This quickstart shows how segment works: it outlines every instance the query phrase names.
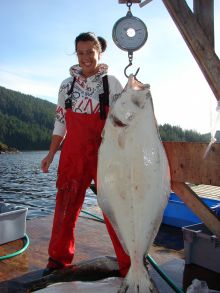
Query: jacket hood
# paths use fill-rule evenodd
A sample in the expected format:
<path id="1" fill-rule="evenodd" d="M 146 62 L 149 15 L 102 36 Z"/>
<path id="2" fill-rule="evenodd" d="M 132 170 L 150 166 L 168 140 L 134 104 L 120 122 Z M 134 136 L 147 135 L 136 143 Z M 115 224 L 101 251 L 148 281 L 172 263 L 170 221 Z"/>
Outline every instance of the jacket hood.
<path id="1" fill-rule="evenodd" d="M 101 78 L 103 76 L 107 74 L 108 70 L 108 65 L 104 64 L 99 64 L 98 67 L 99 70 L 98 71 L 95 75 L 91 76 L 90 79 L 94 80 L 94 81 Z M 77 64 L 70 67 L 70 75 L 74 77 L 74 76 L 79 78 L 80 79 L 85 80 L 86 78 L 82 76 L 82 68 L 78 65 L 80 64 Z"/>

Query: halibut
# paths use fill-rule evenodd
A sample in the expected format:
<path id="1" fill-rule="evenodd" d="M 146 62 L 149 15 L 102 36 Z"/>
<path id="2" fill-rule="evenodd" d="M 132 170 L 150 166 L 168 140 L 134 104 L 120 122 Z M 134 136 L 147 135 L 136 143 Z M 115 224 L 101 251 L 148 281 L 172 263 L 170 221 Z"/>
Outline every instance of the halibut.
<path id="1" fill-rule="evenodd" d="M 159 135 L 157 123 L 155 118 L 152 99 L 149 85 L 140 83 L 133 75 L 130 75 L 125 89 L 114 100 L 105 125 L 102 136 L 102 142 L 99 151 L 97 179 L 97 198 L 100 207 L 111 223 L 117 235 L 125 250 L 129 255 L 131 259 L 131 266 L 127 275 L 123 281 L 121 287 L 118 292 L 137 293 L 150 293 L 155 292 L 147 270 L 144 265 L 144 259 L 148 252 L 156 236 L 162 220 L 164 210 L 167 204 L 170 193 L 170 176 L 168 160 L 162 143 Z"/>

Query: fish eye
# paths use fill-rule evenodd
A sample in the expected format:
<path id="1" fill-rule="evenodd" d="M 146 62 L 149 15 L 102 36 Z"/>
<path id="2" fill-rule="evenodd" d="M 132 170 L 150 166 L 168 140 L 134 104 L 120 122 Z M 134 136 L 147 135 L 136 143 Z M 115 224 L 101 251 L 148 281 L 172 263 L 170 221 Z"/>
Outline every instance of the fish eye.
<path id="1" fill-rule="evenodd" d="M 117 101 L 120 95 L 121 94 L 116 94 L 113 96 L 113 100 L 111 101 L 116 102 Z"/>
<path id="2" fill-rule="evenodd" d="M 140 103 L 138 99 L 134 99 L 132 100 L 134 105 L 136 105 L 139 109 L 141 107 Z"/>
<path id="3" fill-rule="evenodd" d="M 133 104 L 139 108 L 142 109 L 144 108 L 144 104 L 146 104 L 142 102 L 144 101 L 142 101 L 136 97 L 132 99 Z"/>

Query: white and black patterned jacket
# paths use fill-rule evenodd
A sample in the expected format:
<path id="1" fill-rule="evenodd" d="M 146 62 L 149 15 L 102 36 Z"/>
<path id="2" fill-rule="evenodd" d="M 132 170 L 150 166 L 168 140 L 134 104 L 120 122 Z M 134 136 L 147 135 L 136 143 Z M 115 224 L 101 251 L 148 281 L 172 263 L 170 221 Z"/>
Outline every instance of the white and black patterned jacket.
<path id="1" fill-rule="evenodd" d="M 81 68 L 79 65 L 75 65 L 70 68 L 70 77 L 64 80 L 61 84 L 58 97 L 58 102 L 56 112 L 55 122 L 54 126 L 53 135 L 65 136 L 66 131 L 65 118 L 65 101 L 68 97 L 67 93 L 71 86 L 74 77 L 76 78 L 72 95 L 72 109 L 74 112 L 83 113 L 89 114 L 99 112 L 99 96 L 103 91 L 102 77 L 107 74 L 108 68 L 107 64 L 100 64 L 98 73 L 88 78 L 83 77 L 81 74 Z M 109 103 L 110 107 L 114 96 L 122 92 L 122 87 L 119 81 L 112 75 L 108 75 L 109 93 Z"/>

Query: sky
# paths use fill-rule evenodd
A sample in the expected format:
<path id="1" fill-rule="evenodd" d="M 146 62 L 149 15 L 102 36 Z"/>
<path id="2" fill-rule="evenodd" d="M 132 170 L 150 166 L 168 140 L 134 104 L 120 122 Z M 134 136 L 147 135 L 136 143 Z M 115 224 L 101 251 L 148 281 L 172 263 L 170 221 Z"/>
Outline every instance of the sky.
<path id="1" fill-rule="evenodd" d="M 127 14 L 127 4 L 119 4 L 119 0 L 10 0 L 6 1 L 0 0 L 0 86 L 38 97 L 56 103 L 60 84 L 63 80 L 69 76 L 69 69 L 71 65 L 78 63 L 74 50 L 74 41 L 76 36 L 82 32 L 90 31 L 105 38 L 108 43 L 107 51 L 102 54 L 101 62 L 109 64 L 109 74 L 115 75 L 120 81 L 124 87 L 128 79 L 124 76 L 124 69 L 128 64 L 128 53 L 117 48 L 112 39 L 112 29 L 116 21 Z M 132 4 L 131 13 L 145 22 L 148 30 L 148 39 L 144 46 L 133 54 L 133 64 L 126 73 L 135 73 L 137 68 L 141 67 L 137 77 L 141 82 L 150 84 L 156 118 L 159 124 L 169 123 L 174 126 L 179 126 L 185 130 L 191 129 L 201 133 L 210 132 L 216 115 L 217 101 L 201 71 L 169 14 L 161 0 L 154 0 L 142 8 L 137 4 Z M 215 52 L 220 57 L 220 0 L 215 0 Z M 188 0 L 188 5 L 192 7 L 192 1 Z"/>

